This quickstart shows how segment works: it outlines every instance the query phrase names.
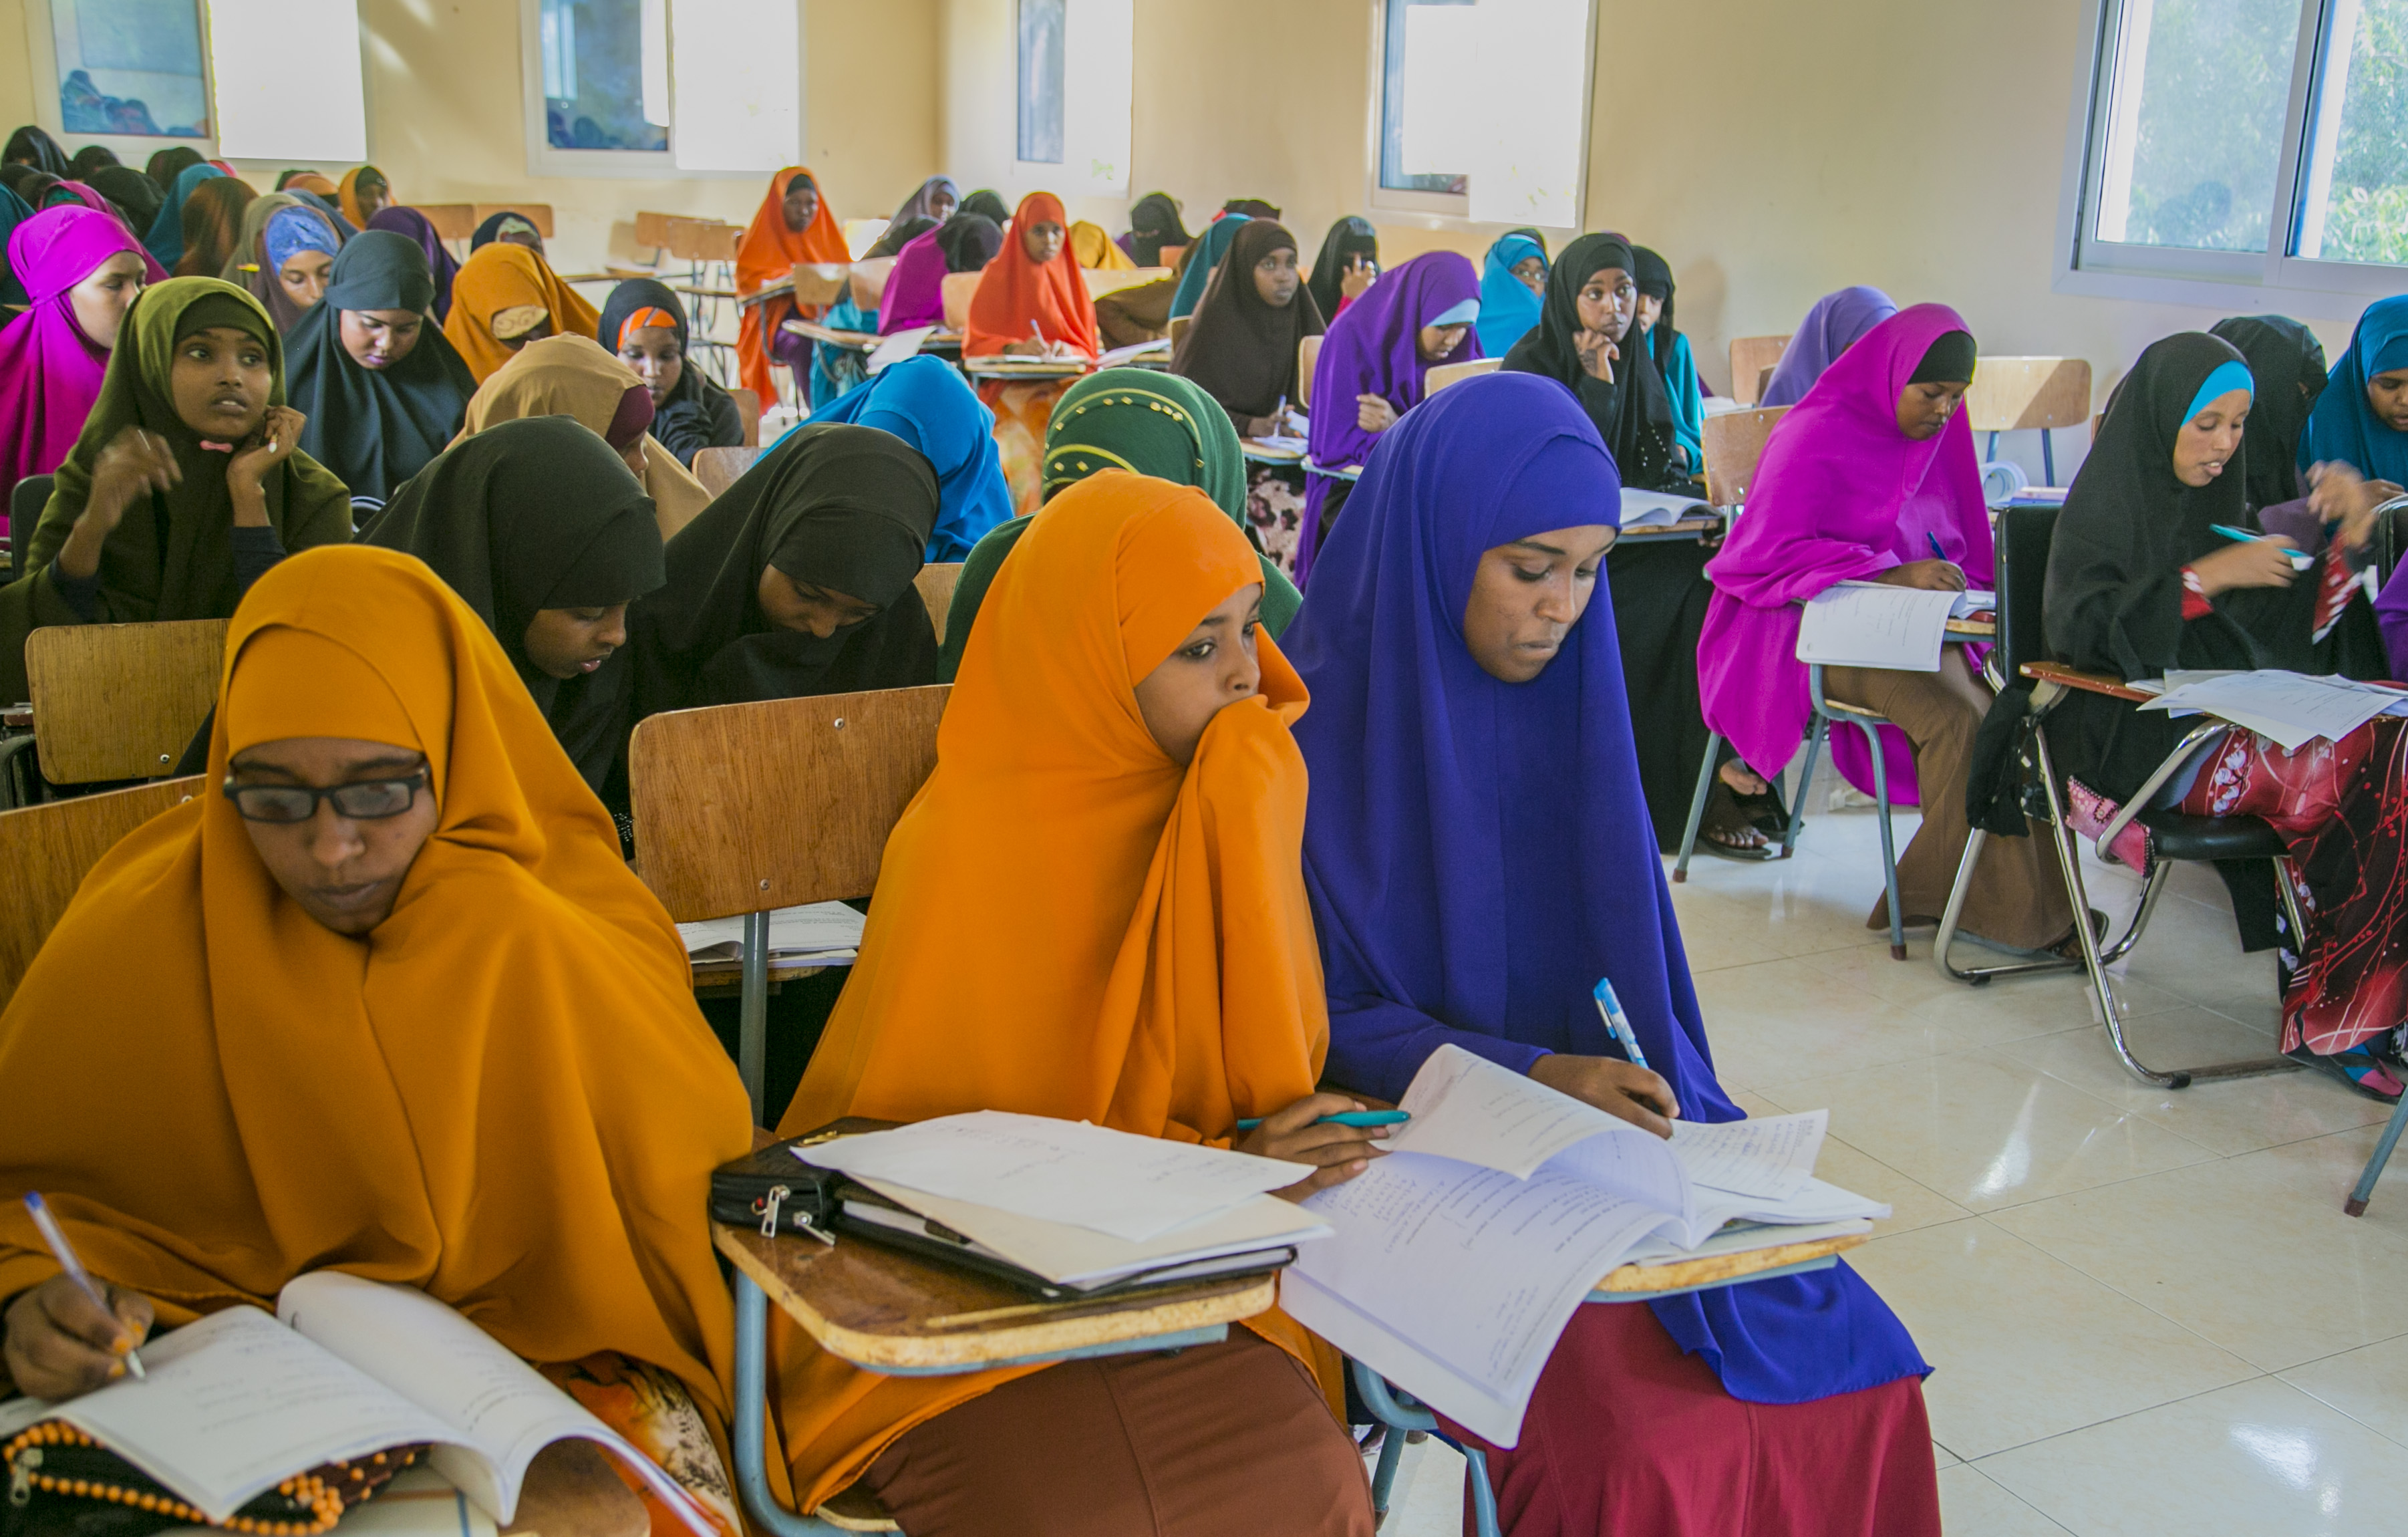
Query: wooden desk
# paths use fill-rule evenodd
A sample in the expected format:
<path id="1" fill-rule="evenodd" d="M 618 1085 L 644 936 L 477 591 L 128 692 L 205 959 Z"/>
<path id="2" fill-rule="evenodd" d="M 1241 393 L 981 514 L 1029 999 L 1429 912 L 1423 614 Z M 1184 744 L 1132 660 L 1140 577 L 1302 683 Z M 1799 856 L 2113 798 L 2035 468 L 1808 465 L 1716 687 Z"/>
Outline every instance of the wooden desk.
<path id="1" fill-rule="evenodd" d="M 1694 542 L 1721 532 L 1726 523 L 1720 514 L 1711 516 L 1687 517 L 1671 524 L 1627 530 L 1619 535 L 1615 544 L 1634 544 L 1658 542 Z"/>
<path id="2" fill-rule="evenodd" d="M 740 989 L 742 961 L 738 958 L 691 961 L 693 986 L 697 993 L 710 992 L 716 995 L 724 991 L 732 996 Z M 770 984 L 809 977 L 830 968 L 824 963 L 794 963 L 773 958 L 767 963 L 767 979 Z"/>
<path id="3" fill-rule="evenodd" d="M 1312 460 L 1308 454 L 1299 461 L 1309 476 L 1315 476 L 1350 482 L 1359 480 L 1364 468 L 1359 466 L 1331 467 L 1320 465 Z"/>
<path id="4" fill-rule="evenodd" d="M 962 358 L 960 366 L 965 374 L 973 379 L 1055 380 L 1076 378 L 1092 370 L 1094 365 L 1086 359 L 1050 360 L 1025 360 L 1001 355 Z"/>
<path id="5" fill-rule="evenodd" d="M 1285 466 L 1302 465 L 1306 457 L 1306 451 L 1273 446 L 1259 439 L 1248 438 L 1240 439 L 1241 452 L 1245 459 L 1253 463 Z"/>
<path id="6" fill-rule="evenodd" d="M 1986 640 L 1995 639 L 1997 627 L 1994 620 L 1964 619 L 1951 619 L 1946 622 L 1946 633 L 1952 639 Z"/>
<path id="7" fill-rule="evenodd" d="M 883 338 L 877 334 L 837 329 L 808 320 L 791 319 L 782 323 L 781 329 L 788 334 L 800 336 L 820 343 L 849 350 L 867 352 L 874 349 Z"/>

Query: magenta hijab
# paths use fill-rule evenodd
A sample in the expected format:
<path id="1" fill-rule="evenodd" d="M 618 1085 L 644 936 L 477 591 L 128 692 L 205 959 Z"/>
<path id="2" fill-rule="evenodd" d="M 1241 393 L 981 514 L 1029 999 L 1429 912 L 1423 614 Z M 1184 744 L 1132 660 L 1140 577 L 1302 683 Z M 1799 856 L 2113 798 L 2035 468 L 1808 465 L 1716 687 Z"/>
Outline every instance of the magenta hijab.
<path id="1" fill-rule="evenodd" d="M 898 252 L 882 294 L 879 328 L 882 335 L 923 325 L 943 324 L 942 279 L 950 270 L 947 257 L 937 242 L 937 230 L 927 231 L 907 242 Z"/>
<path id="2" fill-rule="evenodd" d="M 51 190 L 53 194 L 63 192 L 74 196 L 81 205 L 108 215 L 122 226 L 125 225 L 125 216 L 102 194 L 85 182 L 65 180 Z M 134 236 L 137 242 L 136 253 L 142 257 L 146 271 L 145 285 L 164 281 L 169 274 L 146 249 L 137 245 L 142 232 L 135 231 Z"/>
<path id="3" fill-rule="evenodd" d="M 31 307 L 0 330 L 0 488 L 12 489 L 20 479 L 54 472 L 73 446 L 100 391 L 110 353 L 86 337 L 75 319 L 68 291 L 119 251 L 145 255 L 142 246 L 113 215 L 74 205 L 46 209 L 20 224 L 7 238 L 7 258 L 26 287 Z M 6 506 L 0 506 L 0 530 L 6 527 Z"/>
<path id="4" fill-rule="evenodd" d="M 1810 719 L 1807 667 L 1795 659 L 1802 602 L 1841 581 L 1869 579 L 1899 565 L 1931 557 L 1933 541 L 1978 589 L 1993 585 L 1994 551 L 1969 420 L 1960 409 L 1931 440 L 1910 440 L 1896 426 L 1896 402 L 1933 343 L 1947 333 L 1970 329 L 1956 311 L 1940 304 L 1910 306 L 1876 326 L 1836 360 L 1774 428 L 1733 533 L 1705 569 L 1714 587 L 1698 649 L 1704 719 L 1760 774 L 1777 776 L 1799 747 Z M 1897 778 L 1903 752 L 1889 753 L 1892 799 L 1908 804 L 1912 784 Z M 1848 732 L 1857 765 L 1870 769 L 1859 737 Z"/>

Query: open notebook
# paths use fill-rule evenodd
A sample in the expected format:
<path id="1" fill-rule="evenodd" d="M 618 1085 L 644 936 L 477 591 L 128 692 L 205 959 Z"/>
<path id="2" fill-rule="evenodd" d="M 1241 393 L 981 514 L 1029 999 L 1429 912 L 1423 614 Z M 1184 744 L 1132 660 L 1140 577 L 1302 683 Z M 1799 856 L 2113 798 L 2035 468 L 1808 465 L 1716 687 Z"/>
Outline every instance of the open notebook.
<path id="1" fill-rule="evenodd" d="M 1948 621 L 1996 609 L 1996 594 L 1976 590 L 1947 592 L 1860 582 L 1841 582 L 1806 602 L 1795 656 L 1802 663 L 1935 672 L 1939 668 Z"/>

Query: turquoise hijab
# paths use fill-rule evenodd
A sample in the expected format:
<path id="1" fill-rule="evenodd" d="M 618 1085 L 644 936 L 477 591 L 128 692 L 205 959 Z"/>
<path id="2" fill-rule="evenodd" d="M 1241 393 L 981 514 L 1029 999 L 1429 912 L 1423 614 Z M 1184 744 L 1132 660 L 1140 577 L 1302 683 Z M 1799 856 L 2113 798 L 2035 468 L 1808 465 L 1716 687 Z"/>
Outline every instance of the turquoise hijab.
<path id="1" fill-rule="evenodd" d="M 205 163 L 185 167 L 176 178 L 142 242 L 163 267 L 172 272 L 183 253 L 185 237 L 180 216 L 186 200 L 200 182 L 227 174 L 213 165 Z"/>
<path id="2" fill-rule="evenodd" d="M 1542 238 L 1535 229 L 1513 230 L 1498 238 L 1487 251 L 1481 281 L 1479 316 L 1476 325 L 1484 356 L 1501 357 L 1539 322 L 1543 307 L 1542 291 L 1533 291 L 1513 275 L 1513 266 L 1534 256 L 1542 263 L 1542 280 L 1548 260 Z"/>
<path id="3" fill-rule="evenodd" d="M 1202 249 L 1195 252 L 1181 275 L 1168 313 L 1173 319 L 1191 315 L 1200 303 L 1209 280 L 1240 229 L 1250 222 L 1246 216 L 1228 214 L 1218 219 L 1209 226 L 1201 238 Z"/>

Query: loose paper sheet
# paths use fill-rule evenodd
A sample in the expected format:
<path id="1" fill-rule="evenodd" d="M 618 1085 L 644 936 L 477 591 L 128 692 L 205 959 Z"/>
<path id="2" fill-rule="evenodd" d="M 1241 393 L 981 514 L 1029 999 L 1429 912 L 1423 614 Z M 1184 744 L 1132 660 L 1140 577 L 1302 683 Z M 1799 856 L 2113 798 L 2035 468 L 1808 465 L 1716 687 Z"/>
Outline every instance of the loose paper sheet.
<path id="1" fill-rule="evenodd" d="M 860 944 L 866 926 L 866 915 L 838 900 L 773 910 L 768 926 L 769 953 L 773 956 L 824 955 L 851 957 Z M 681 924 L 677 927 L 691 959 L 735 959 L 740 957 L 745 918 L 738 916 Z"/>
<path id="2" fill-rule="evenodd" d="M 1851 582 L 1837 583 L 1806 602 L 1795 655 L 1801 663 L 1937 672 L 1957 593 Z"/>
<path id="3" fill-rule="evenodd" d="M 2314 740 L 2340 740 L 2376 715 L 2388 712 L 2408 713 L 2408 696 L 2339 678 L 2310 676 L 2279 668 L 2202 677 L 2170 686 L 2157 697 L 2138 707 L 2143 711 L 2162 711 L 2175 714 L 2204 712 L 2256 732 L 2293 752 Z"/>
<path id="4" fill-rule="evenodd" d="M 1717 1124 L 1675 1122 L 1672 1148 L 1693 1183 L 1733 1193 L 1782 1200 L 1794 1197 L 1807 1185 L 1827 1132 L 1828 1112 L 1818 1110 L 1799 1113 L 1756 1117 Z"/>

